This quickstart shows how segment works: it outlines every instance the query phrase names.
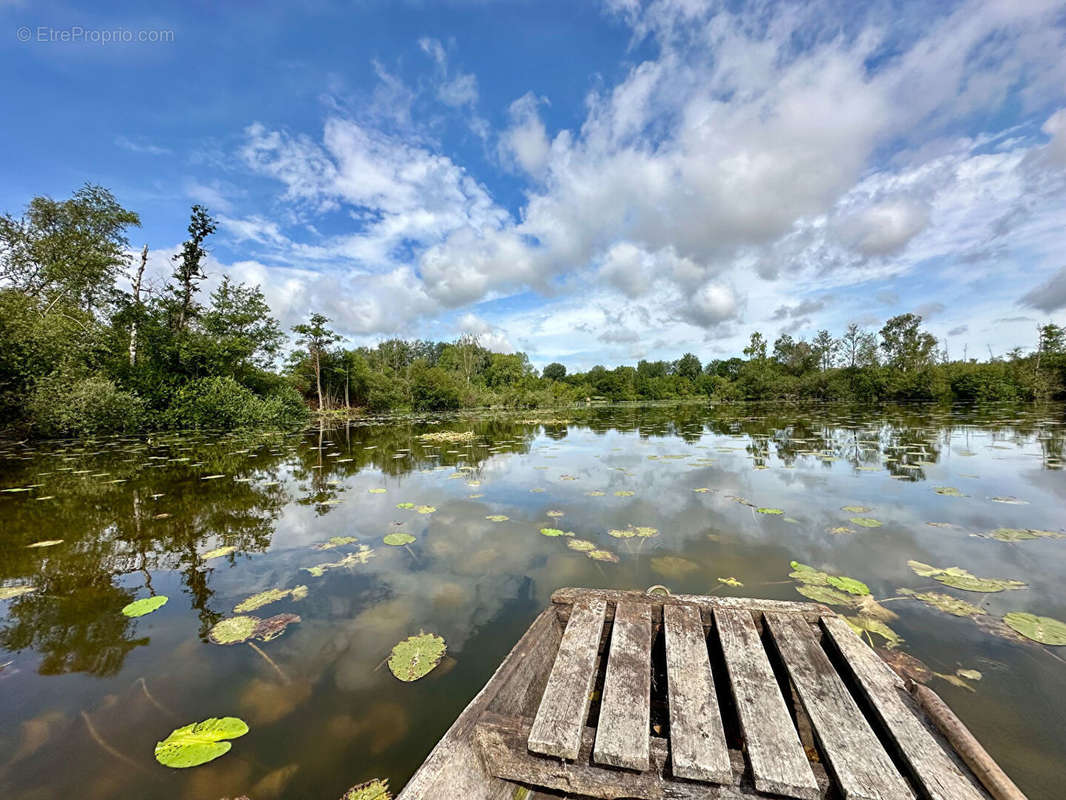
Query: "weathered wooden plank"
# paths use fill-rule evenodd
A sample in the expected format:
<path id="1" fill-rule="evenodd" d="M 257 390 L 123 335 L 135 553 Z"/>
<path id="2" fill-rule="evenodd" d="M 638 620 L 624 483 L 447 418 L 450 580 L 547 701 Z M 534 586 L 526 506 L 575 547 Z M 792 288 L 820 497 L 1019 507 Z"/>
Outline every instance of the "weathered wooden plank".
<path id="1" fill-rule="evenodd" d="M 845 800 L 912 800 L 914 794 L 895 766 L 805 621 L 793 615 L 768 613 L 764 617 L 773 639 L 813 727 L 817 739 Z"/>
<path id="2" fill-rule="evenodd" d="M 649 764 L 652 623 L 650 606 L 646 603 L 621 602 L 616 608 L 593 755 L 596 763 L 636 770 L 648 770 Z"/>
<path id="3" fill-rule="evenodd" d="M 925 791 L 931 800 L 983 800 L 986 796 L 959 768 L 919 717 L 916 709 L 899 676 L 851 630 L 846 621 L 838 617 L 828 617 L 821 622 L 829 638 L 839 651 L 862 693 L 889 734 L 911 770 L 911 776 Z"/>
<path id="4" fill-rule="evenodd" d="M 750 613 L 738 610 L 715 609 L 714 618 L 722 647 L 756 788 L 761 791 L 810 800 L 818 796 L 818 786 Z"/>
<path id="5" fill-rule="evenodd" d="M 591 693 L 596 675 L 597 652 L 606 611 L 606 603 L 601 597 L 577 600 L 565 631 L 529 736 L 528 747 L 532 752 L 568 759 L 576 759 L 581 743 L 581 736 L 588 714 Z"/>
<path id="6" fill-rule="evenodd" d="M 751 785 L 733 784 L 722 786 L 713 786 L 672 780 L 667 771 L 669 747 L 665 739 L 651 736 L 649 747 L 650 769 L 643 772 L 631 772 L 596 766 L 590 762 L 595 736 L 595 728 L 584 727 L 578 758 L 573 762 L 546 758 L 529 753 L 526 744 L 531 726 L 528 719 L 485 713 L 479 721 L 475 731 L 476 748 L 488 772 L 496 777 L 553 790 L 569 795 L 598 798 L 638 798 L 642 800 L 747 800 L 760 796 Z M 738 751 L 731 751 L 736 775 L 741 776 L 744 769 L 743 755 Z"/>
<path id="7" fill-rule="evenodd" d="M 623 601 L 640 601 L 649 603 L 657 609 L 666 603 L 692 605 L 709 609 L 719 608 L 754 612 L 773 611 L 802 614 L 810 623 L 817 624 L 821 615 L 834 613 L 827 607 L 818 603 L 713 596 L 680 594 L 670 596 L 650 595 L 643 591 L 573 588 L 561 588 L 552 593 L 551 600 L 558 608 L 562 620 L 567 622 L 570 606 L 581 598 L 597 597 L 614 604 Z M 611 619 L 612 613 L 608 608 L 607 619 Z"/>
<path id="8" fill-rule="evenodd" d="M 732 777 L 729 754 L 717 700 L 704 630 L 698 609 L 691 606 L 667 604 L 663 607 L 670 724 L 670 737 L 673 774 L 682 778 L 720 783 L 731 783 Z"/>
<path id="9" fill-rule="evenodd" d="M 511 800 L 514 788 L 512 784 L 493 778 L 491 773 L 485 770 L 473 744 L 474 725 L 485 709 L 499 699 L 503 707 L 514 707 L 537 676 L 548 671 L 560 636 L 559 624 L 553 610 L 549 608 L 540 614 L 500 665 L 490 680 L 470 702 L 429 754 L 421 766 L 399 794 L 397 800 L 436 800 L 442 797 L 461 797 L 465 800 Z"/>

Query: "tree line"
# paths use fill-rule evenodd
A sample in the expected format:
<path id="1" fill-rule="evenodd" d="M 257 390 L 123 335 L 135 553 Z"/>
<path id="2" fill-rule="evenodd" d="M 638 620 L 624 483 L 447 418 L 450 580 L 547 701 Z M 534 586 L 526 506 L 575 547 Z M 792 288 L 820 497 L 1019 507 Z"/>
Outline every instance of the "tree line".
<path id="1" fill-rule="evenodd" d="M 783 333 L 771 345 L 760 331 L 753 332 L 742 356 L 705 362 L 690 352 L 673 361 L 639 361 L 635 366 L 597 367 L 574 373 L 558 362 L 537 371 L 524 353 L 494 353 L 469 334 L 450 342 L 390 339 L 371 347 L 347 347 L 324 315 L 313 313 L 287 335 L 273 316 L 261 290 L 223 277 L 214 292 L 202 297 L 208 241 L 217 224 L 203 206 L 192 206 L 185 243 L 172 258 L 172 273 L 162 286 L 145 282 L 148 246 L 135 255 L 130 250 L 129 233 L 141 219 L 101 186 L 85 185 L 64 201 L 36 196 L 21 216 L 0 215 L 0 429 L 55 435 L 165 428 L 286 427 L 304 422 L 309 410 L 437 411 L 476 407 L 535 408 L 594 401 L 655 401 L 672 399 L 869 401 L 896 400 L 1034 400 L 1066 394 L 1066 333 L 1053 322 L 1038 327 L 1036 349 L 1026 355 L 1017 349 L 1001 358 L 952 360 L 914 313 L 893 317 L 876 333 L 851 324 L 838 337 L 823 329 L 809 341 Z"/>

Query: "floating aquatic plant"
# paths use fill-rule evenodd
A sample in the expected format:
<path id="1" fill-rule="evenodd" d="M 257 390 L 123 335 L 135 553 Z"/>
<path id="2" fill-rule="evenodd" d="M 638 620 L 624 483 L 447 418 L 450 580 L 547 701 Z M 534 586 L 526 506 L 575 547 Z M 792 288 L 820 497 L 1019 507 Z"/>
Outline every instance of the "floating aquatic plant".
<path id="1" fill-rule="evenodd" d="M 1003 621 L 1012 629 L 1023 636 L 1034 641 L 1047 645 L 1060 646 L 1066 646 L 1066 623 L 1056 619 L 1025 612 L 1010 612 L 1003 617 Z"/>
<path id="2" fill-rule="evenodd" d="M 163 740 L 156 743 L 154 752 L 156 760 L 162 765 L 173 768 L 185 768 L 197 766 L 211 761 L 227 753 L 232 747 L 230 740 L 245 735 L 250 730 L 244 721 L 235 717 L 211 718 L 175 729 Z"/>
<path id="3" fill-rule="evenodd" d="M 397 532 L 386 535 L 383 540 L 386 545 L 395 546 L 402 546 L 410 543 L 416 541 L 416 537 L 406 532 Z"/>
<path id="4" fill-rule="evenodd" d="M 567 545 L 572 550 L 583 552 L 589 552 L 597 549 L 596 543 L 582 539 L 572 538 L 568 540 Z"/>
<path id="5" fill-rule="evenodd" d="M 980 578 L 957 566 L 941 568 L 910 560 L 907 565 L 919 576 L 932 578 L 951 587 L 967 591 L 991 593 L 1024 588 L 1028 585 L 1024 582 L 1008 579 L 986 578 Z"/>
<path id="6" fill-rule="evenodd" d="M 151 613 L 160 608 L 168 602 L 168 597 L 164 595 L 158 595 L 158 596 L 143 598 L 136 600 L 128 604 L 121 609 L 121 613 L 128 617 L 135 618 Z"/>
<path id="7" fill-rule="evenodd" d="M 883 524 L 876 519 L 867 517 L 853 517 L 848 520 L 854 524 L 869 528 L 879 527 Z"/>
<path id="8" fill-rule="evenodd" d="M 756 509 L 758 513 L 769 515 L 779 516 L 784 514 L 784 511 L 781 509 L 766 507 L 760 507 Z"/>
<path id="9" fill-rule="evenodd" d="M 389 790 L 387 780 L 375 779 L 370 781 L 354 786 L 347 790 L 340 800 L 392 800 L 392 796 Z"/>
<path id="10" fill-rule="evenodd" d="M 45 540 L 26 545 L 27 548 L 42 548 L 55 546 L 62 543 L 64 539 L 58 539 L 54 540 Z"/>
<path id="11" fill-rule="evenodd" d="M 289 589 L 272 588 L 255 594 L 238 603 L 234 608 L 234 613 L 243 614 L 289 597 L 295 600 L 301 599 L 307 595 L 307 587 L 302 585 Z"/>
<path id="12" fill-rule="evenodd" d="M 205 561 L 225 556 L 235 552 L 237 548 L 234 546 L 224 546 L 209 551 L 201 555 L 200 558 Z"/>
<path id="13" fill-rule="evenodd" d="M 424 677 L 438 665 L 446 652 L 446 644 L 443 638 L 435 634 L 423 632 L 416 636 L 411 636 L 395 645 L 388 660 L 388 668 L 401 681 L 410 682 Z"/>
<path id="14" fill-rule="evenodd" d="M 499 522 L 508 521 L 509 517 L 505 515 L 497 514 L 485 516 L 487 520 L 495 522 Z"/>
<path id="15" fill-rule="evenodd" d="M 743 587 L 743 583 L 737 579 L 733 577 L 723 578 L 718 576 L 717 580 L 721 583 L 728 586 L 735 587 Z"/>
<path id="16" fill-rule="evenodd" d="M 335 536 L 322 543 L 313 546 L 313 549 L 323 551 L 358 542 L 358 537 L 350 536 Z"/>

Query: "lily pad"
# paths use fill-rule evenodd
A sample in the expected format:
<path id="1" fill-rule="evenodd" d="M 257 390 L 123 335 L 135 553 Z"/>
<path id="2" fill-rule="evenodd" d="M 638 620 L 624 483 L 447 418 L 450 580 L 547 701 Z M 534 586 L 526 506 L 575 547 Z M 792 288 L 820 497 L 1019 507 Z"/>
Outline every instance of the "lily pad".
<path id="1" fill-rule="evenodd" d="M 600 549 L 596 549 L 587 551 L 587 556 L 594 560 L 612 563 L 616 563 L 620 560 L 617 555 L 609 551 Z"/>
<path id="2" fill-rule="evenodd" d="M 402 546 L 410 543 L 416 541 L 416 537 L 406 532 L 397 532 L 386 535 L 383 540 L 386 545 L 397 546 Z"/>
<path id="3" fill-rule="evenodd" d="M 416 636 L 410 636 L 393 647 L 388 663 L 390 671 L 401 681 L 410 682 L 424 677 L 438 665 L 446 652 L 445 639 L 435 634 L 423 632 Z"/>
<path id="4" fill-rule="evenodd" d="M 985 613 L 982 609 L 968 602 L 943 593 L 935 592 L 915 592 L 909 589 L 903 588 L 898 590 L 900 594 L 913 597 L 926 605 L 952 615 L 960 617 L 976 617 Z"/>
<path id="5" fill-rule="evenodd" d="M 614 495 L 620 497 L 626 497 L 633 496 L 634 492 L 630 490 L 621 490 L 614 492 Z"/>
<path id="6" fill-rule="evenodd" d="M 933 490 L 938 494 L 946 496 L 959 497 L 965 496 L 959 489 L 952 487 L 937 487 Z"/>
<path id="7" fill-rule="evenodd" d="M 358 538 L 353 536 L 335 536 L 322 543 L 313 546 L 313 549 L 323 551 L 358 542 Z"/>
<path id="8" fill-rule="evenodd" d="M 924 577 L 930 577 L 944 584 L 961 590 L 986 593 L 991 593 L 1025 588 L 1028 584 L 1013 579 L 982 578 L 975 576 L 966 570 L 956 566 L 945 568 L 940 568 L 914 561 L 908 561 L 908 564 L 915 573 Z"/>
<path id="9" fill-rule="evenodd" d="M 368 493 L 375 494 L 383 494 L 387 492 L 386 488 L 379 487 L 376 487 L 368 489 Z"/>
<path id="10" fill-rule="evenodd" d="M 769 515 L 783 515 L 784 511 L 781 509 L 764 507 L 760 507 L 756 509 L 758 513 Z"/>
<path id="11" fill-rule="evenodd" d="M 1003 620 L 1013 630 L 1029 639 L 1046 645 L 1061 646 L 1066 645 L 1066 623 L 1050 617 L 1039 616 L 1025 612 L 1012 612 L 1005 615 Z"/>
<path id="12" fill-rule="evenodd" d="M 844 526 L 837 526 L 828 529 L 828 532 L 835 535 L 851 535 L 855 533 L 854 529 Z"/>
<path id="13" fill-rule="evenodd" d="M 156 743 L 154 752 L 156 760 L 163 765 L 172 768 L 185 768 L 197 766 L 211 761 L 223 755 L 231 749 L 232 743 L 226 740 L 238 738 L 248 733 L 249 728 L 243 720 L 235 717 L 212 718 L 175 729 L 163 740 Z"/>
<path id="14" fill-rule="evenodd" d="M 389 790 L 387 780 L 375 779 L 370 781 L 359 784 L 347 790 L 340 800 L 392 800 L 392 796 Z"/>
<path id="15" fill-rule="evenodd" d="M 164 595 L 159 595 L 154 597 L 141 598 L 130 603 L 123 607 L 121 611 L 125 616 L 133 618 L 143 616 L 153 612 L 163 606 L 168 602 L 168 597 Z"/>
<path id="16" fill-rule="evenodd" d="M 370 558 L 375 556 L 375 551 L 366 545 L 360 545 L 358 550 L 346 555 L 338 561 L 334 562 L 327 562 L 303 569 L 316 577 L 320 577 L 328 570 L 337 568 L 353 566 L 359 564 L 366 564 Z"/>
<path id="17" fill-rule="evenodd" d="M 281 600 L 291 596 L 294 599 L 301 599 L 307 594 L 307 586 L 300 586 L 293 589 L 269 589 L 251 596 L 242 601 L 234 607 L 234 613 L 241 614 L 255 610 L 264 606 Z M 302 590 L 299 597 L 297 597 L 297 590 Z"/>
<path id="18" fill-rule="evenodd" d="M 552 537 L 566 536 L 566 532 L 562 531 L 561 529 L 551 528 L 541 528 L 540 533 L 545 536 Z"/>
<path id="19" fill-rule="evenodd" d="M 581 552 L 588 552 L 598 549 L 595 543 L 587 540 L 574 538 L 568 540 L 567 545 L 570 549 Z"/>
<path id="20" fill-rule="evenodd" d="M 564 516 L 564 512 L 556 510 L 550 510 L 546 512 L 547 517 L 558 518 Z"/>
<path id="21" fill-rule="evenodd" d="M 797 592 L 811 600 L 828 605 L 839 605 L 851 607 L 856 606 L 856 599 L 850 595 L 829 587 L 820 585 L 805 584 L 795 587 Z"/>
<path id="22" fill-rule="evenodd" d="M 833 587 L 851 594 L 860 596 L 870 594 L 869 587 L 863 582 L 853 578 L 845 576 L 829 576 L 827 580 L 828 584 Z"/>
<path id="23" fill-rule="evenodd" d="M 428 505 L 420 505 L 415 508 L 417 513 L 422 514 L 430 514 L 435 512 L 436 508 L 432 506 Z"/>
<path id="24" fill-rule="evenodd" d="M 718 577 L 717 580 L 721 583 L 733 587 L 743 587 L 743 583 L 734 577 L 730 577 L 726 578 Z"/>
<path id="25" fill-rule="evenodd" d="M 995 539 L 999 541 L 1012 542 L 1042 538 L 1066 538 L 1063 534 L 1052 531 L 1033 529 L 999 528 L 984 534 L 979 534 L 980 537 Z"/>
<path id="26" fill-rule="evenodd" d="M 214 549 L 202 554 L 200 558 L 205 561 L 231 554 L 238 549 L 234 546 L 225 546 Z"/>
<path id="27" fill-rule="evenodd" d="M 868 512 L 872 510 L 870 507 L 859 505 L 848 505 L 842 507 L 842 510 L 850 513 L 861 514 Z"/>
<path id="28" fill-rule="evenodd" d="M 240 615 L 223 619 L 214 625 L 208 634 L 209 640 L 215 644 L 226 645 L 239 644 L 254 638 L 269 642 L 281 635 L 290 624 L 301 622 L 301 618 L 294 614 L 281 614 L 264 619 L 249 615 Z"/>
<path id="29" fill-rule="evenodd" d="M 806 584 L 811 585 L 819 585 L 824 586 L 828 585 L 828 574 L 796 561 L 789 562 L 793 570 L 789 576 Z"/>
<path id="30" fill-rule="evenodd" d="M 396 504 L 396 509 L 406 510 L 410 510 L 415 508 L 415 504 L 411 502 L 402 502 Z"/>
<path id="31" fill-rule="evenodd" d="M 867 517 L 853 517 L 848 520 L 854 524 L 869 528 L 879 527 L 883 525 L 879 520 Z"/>
<path id="32" fill-rule="evenodd" d="M 956 675 L 967 680 L 978 681 L 984 677 L 980 671 L 972 669 L 963 669 L 961 668 L 956 670 Z"/>
<path id="33" fill-rule="evenodd" d="M 902 644 L 903 639 L 882 621 L 863 616 L 845 617 L 845 619 L 855 632 L 860 635 L 865 631 L 885 639 L 887 648 L 894 648 Z"/>
<path id="34" fill-rule="evenodd" d="M 625 529 L 614 529 L 608 530 L 608 535 L 609 535 L 615 538 L 631 538 L 636 535 L 636 531 L 630 527 Z"/>
<path id="35" fill-rule="evenodd" d="M 485 516 L 487 520 L 495 522 L 499 522 L 508 521 L 509 517 L 505 515 L 497 514 Z"/>
<path id="36" fill-rule="evenodd" d="M 591 497 L 601 497 L 605 495 L 605 493 L 597 490 L 590 491 L 586 492 L 585 491 L 585 495 Z"/>

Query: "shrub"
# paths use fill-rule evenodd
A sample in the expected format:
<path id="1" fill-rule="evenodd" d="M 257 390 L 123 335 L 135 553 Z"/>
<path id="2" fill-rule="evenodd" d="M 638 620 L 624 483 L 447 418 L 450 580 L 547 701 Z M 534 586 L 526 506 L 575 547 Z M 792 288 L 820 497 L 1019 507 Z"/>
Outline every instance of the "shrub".
<path id="1" fill-rule="evenodd" d="M 263 399 L 230 377 L 210 377 L 193 381 L 180 388 L 166 414 L 167 425 L 178 427 L 225 429 L 243 427 L 274 425 L 281 427 L 289 427 L 306 419 L 308 412 L 299 395 L 293 387 L 281 388 Z"/>
<path id="2" fill-rule="evenodd" d="M 415 410 L 422 411 L 438 411 L 458 409 L 460 405 L 460 387 L 450 373 L 439 367 L 432 367 L 417 372 L 413 377 L 411 387 L 412 404 Z"/>
<path id="3" fill-rule="evenodd" d="M 74 379 L 65 376 L 53 375 L 38 380 L 29 399 L 28 407 L 31 424 L 43 435 L 50 436 L 67 434 L 78 435 L 130 431 L 138 429 L 145 421 L 145 404 L 136 394 L 119 389 L 112 381 L 101 377 Z"/>

